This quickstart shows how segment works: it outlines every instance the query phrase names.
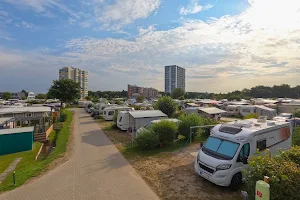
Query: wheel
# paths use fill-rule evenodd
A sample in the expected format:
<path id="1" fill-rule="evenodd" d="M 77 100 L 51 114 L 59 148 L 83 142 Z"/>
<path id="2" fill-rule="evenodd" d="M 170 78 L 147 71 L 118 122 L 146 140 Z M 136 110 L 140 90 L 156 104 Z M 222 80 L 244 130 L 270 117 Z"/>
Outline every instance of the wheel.
<path id="1" fill-rule="evenodd" d="M 233 176 L 229 187 L 233 190 L 236 191 L 241 187 L 242 183 L 242 177 L 241 173 L 238 173 Z"/>

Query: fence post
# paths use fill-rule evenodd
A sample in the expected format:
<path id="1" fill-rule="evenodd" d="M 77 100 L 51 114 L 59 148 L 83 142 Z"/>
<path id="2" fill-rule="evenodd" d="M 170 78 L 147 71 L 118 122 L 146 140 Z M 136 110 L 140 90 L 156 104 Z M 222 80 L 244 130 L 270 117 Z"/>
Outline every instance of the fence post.
<path id="1" fill-rule="evenodd" d="M 15 170 L 13 173 L 13 183 L 15 187 L 16 185 L 16 181 Z"/>

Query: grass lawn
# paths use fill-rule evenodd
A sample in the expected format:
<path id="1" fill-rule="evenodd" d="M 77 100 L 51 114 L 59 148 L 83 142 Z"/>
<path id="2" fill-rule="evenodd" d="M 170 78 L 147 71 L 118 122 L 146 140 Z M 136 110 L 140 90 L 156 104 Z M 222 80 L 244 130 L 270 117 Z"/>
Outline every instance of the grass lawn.
<path id="1" fill-rule="evenodd" d="M 40 143 L 34 143 L 34 147 L 32 151 L 23 152 L 12 154 L 0 156 L 1 163 L 0 161 L 0 170 L 4 171 L 7 166 L 16 158 L 22 157 L 22 159 L 19 163 L 16 168 L 16 186 L 13 185 L 12 178 L 12 173 L 8 175 L 8 176 L 0 185 L 0 192 L 13 189 L 25 183 L 29 179 L 38 175 L 45 170 L 50 163 L 56 159 L 63 156 L 63 154 L 66 150 L 71 130 L 70 125 L 73 115 L 72 111 L 65 110 L 67 117 L 63 127 L 59 132 L 57 138 L 57 144 L 56 148 L 52 151 L 50 155 L 38 161 L 35 161 L 35 158 L 38 152 L 41 145 Z M 55 132 L 51 132 L 52 136 L 51 137 L 55 136 Z"/>

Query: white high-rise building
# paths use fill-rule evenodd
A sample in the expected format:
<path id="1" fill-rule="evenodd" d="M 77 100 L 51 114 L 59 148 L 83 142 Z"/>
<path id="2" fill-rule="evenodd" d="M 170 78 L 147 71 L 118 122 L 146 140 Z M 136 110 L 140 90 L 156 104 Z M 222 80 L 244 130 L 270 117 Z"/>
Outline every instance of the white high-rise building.
<path id="1" fill-rule="evenodd" d="M 185 69 L 176 65 L 173 65 L 169 66 L 165 66 L 165 93 L 170 93 L 176 88 L 180 88 L 183 90 L 185 90 Z"/>
<path id="2" fill-rule="evenodd" d="M 71 67 L 64 67 L 60 69 L 59 70 L 59 79 L 70 79 L 76 82 L 78 82 L 80 83 L 81 91 L 81 99 L 83 99 L 88 96 L 88 73 L 87 71 Z"/>

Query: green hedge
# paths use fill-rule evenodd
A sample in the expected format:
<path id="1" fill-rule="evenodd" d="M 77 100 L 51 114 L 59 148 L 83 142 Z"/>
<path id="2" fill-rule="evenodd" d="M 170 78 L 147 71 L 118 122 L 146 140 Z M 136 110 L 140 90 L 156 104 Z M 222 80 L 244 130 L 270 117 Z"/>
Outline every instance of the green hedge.
<path id="1" fill-rule="evenodd" d="M 296 145 L 300 146 L 300 127 L 299 126 L 294 129 L 292 140 L 293 144 L 294 145 Z"/>
<path id="2" fill-rule="evenodd" d="M 137 148 L 141 150 L 149 150 L 157 148 L 160 144 L 159 136 L 155 132 L 151 130 L 145 129 L 144 131 L 143 129 L 135 139 L 135 143 Z"/>
<path id="3" fill-rule="evenodd" d="M 173 142 L 177 137 L 178 128 L 177 124 L 171 121 L 166 120 L 162 120 L 162 121 L 153 124 L 151 130 L 158 135 L 160 142 L 163 145 Z"/>
<path id="4" fill-rule="evenodd" d="M 255 198 L 255 185 L 257 180 L 262 180 L 264 176 L 270 176 L 270 190 L 271 200 L 293 200 L 300 199 L 300 171 L 299 164 L 300 147 L 294 147 L 287 151 L 271 157 L 270 155 L 260 156 L 262 155 L 254 156 L 250 157 L 249 162 L 249 168 L 244 172 L 246 184 L 246 188 L 249 195 L 250 200 Z"/>

